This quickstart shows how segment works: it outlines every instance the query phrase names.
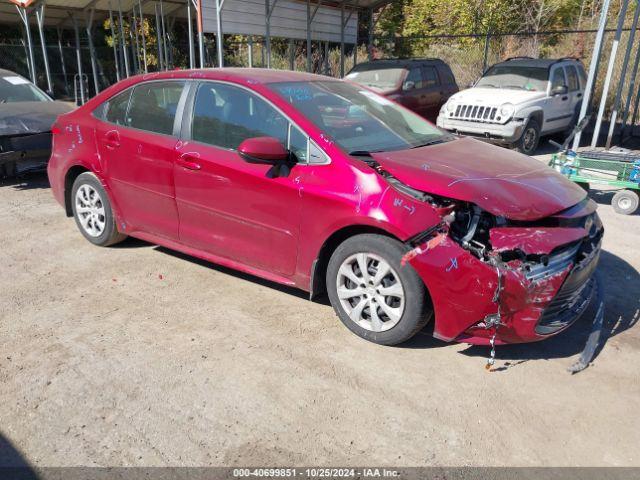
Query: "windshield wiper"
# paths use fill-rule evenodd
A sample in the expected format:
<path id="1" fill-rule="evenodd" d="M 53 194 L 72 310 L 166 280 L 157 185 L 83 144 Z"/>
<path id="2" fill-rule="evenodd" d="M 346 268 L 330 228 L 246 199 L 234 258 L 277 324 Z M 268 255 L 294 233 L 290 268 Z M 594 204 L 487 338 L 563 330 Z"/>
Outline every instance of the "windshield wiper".
<path id="1" fill-rule="evenodd" d="M 445 143 L 452 140 L 452 138 L 438 138 L 440 139 L 436 139 L 411 147 L 412 149 L 424 147 L 438 144 Z"/>
<path id="2" fill-rule="evenodd" d="M 371 156 L 371 153 L 378 153 L 374 151 L 360 150 L 349 151 L 349 155 L 354 156 Z"/>

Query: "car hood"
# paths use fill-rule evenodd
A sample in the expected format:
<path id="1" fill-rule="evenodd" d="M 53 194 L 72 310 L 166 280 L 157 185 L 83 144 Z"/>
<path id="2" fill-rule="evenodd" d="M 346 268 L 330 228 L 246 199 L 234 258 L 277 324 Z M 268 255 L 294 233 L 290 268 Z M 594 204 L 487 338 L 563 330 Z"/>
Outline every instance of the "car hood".
<path id="1" fill-rule="evenodd" d="M 507 103 L 511 103 L 515 105 L 533 100 L 545 98 L 546 92 L 520 90 L 516 89 L 484 88 L 480 87 L 469 88 L 453 95 L 450 100 L 459 103 L 498 106 Z"/>
<path id="2" fill-rule="evenodd" d="M 540 219 L 564 210 L 582 201 L 587 193 L 581 188 L 541 162 L 522 154 L 470 138 L 461 138 L 440 144 L 400 151 L 373 153 L 372 157 L 385 170 L 402 182 L 418 190 L 440 196 L 473 203 L 493 214 L 514 220 L 529 221 Z"/>
<path id="3" fill-rule="evenodd" d="M 42 102 L 16 102 L 0 104 L 0 136 L 30 134 L 35 133 L 48 132 L 58 116 L 67 113 L 73 108 L 63 102 L 51 101 L 44 101 Z"/>

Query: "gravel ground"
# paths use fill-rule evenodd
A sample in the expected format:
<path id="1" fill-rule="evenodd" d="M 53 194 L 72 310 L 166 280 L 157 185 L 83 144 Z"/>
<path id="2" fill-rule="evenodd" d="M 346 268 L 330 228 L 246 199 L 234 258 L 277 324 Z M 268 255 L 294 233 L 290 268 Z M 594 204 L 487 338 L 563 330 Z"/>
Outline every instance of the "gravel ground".
<path id="1" fill-rule="evenodd" d="M 640 464 L 640 421 L 634 412 L 640 395 L 640 328 L 634 327 L 640 312 L 640 216 L 617 216 L 609 205 L 610 192 L 593 192 L 607 231 L 600 268 L 606 291 L 606 331 L 609 337 L 591 367 L 573 377 L 565 369 L 577 359 L 590 329 L 588 317 L 561 335 L 542 343 L 498 348 L 497 373 L 483 370 L 488 349 L 440 342 L 423 333 L 403 348 L 381 347 L 359 339 L 342 326 L 327 303 L 310 303 L 302 293 L 131 239 L 116 247 L 103 249 L 88 244 L 52 198 L 45 176 L 37 175 L 18 181 L 0 183 L 0 454 L 0 465 L 21 457 L 34 466 L 295 465 L 473 465 L 630 466 Z"/>

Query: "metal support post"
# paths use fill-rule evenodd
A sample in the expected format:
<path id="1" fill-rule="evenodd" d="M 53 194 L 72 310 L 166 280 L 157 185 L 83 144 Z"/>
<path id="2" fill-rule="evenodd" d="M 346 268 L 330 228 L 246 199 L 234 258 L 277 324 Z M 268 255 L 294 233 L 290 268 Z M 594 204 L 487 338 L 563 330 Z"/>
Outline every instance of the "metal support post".
<path id="1" fill-rule="evenodd" d="M 65 60 L 62 45 L 62 34 L 61 29 L 58 25 L 57 29 L 58 47 L 63 75 L 65 87 L 65 92 L 68 96 L 69 92 L 68 83 L 68 78 L 67 74 Z"/>
<path id="2" fill-rule="evenodd" d="M 88 43 L 90 55 L 92 74 L 93 77 L 95 94 L 97 95 L 100 90 L 99 85 L 99 81 L 96 62 L 96 55 L 93 42 L 92 35 L 92 27 L 95 8 L 91 8 L 89 12 L 85 13 L 86 27 L 86 32 L 88 39 Z"/>
<path id="3" fill-rule="evenodd" d="M 221 19 L 224 0 L 215 0 L 216 4 L 216 40 L 218 63 L 217 61 L 218 65 L 221 69 L 224 65 L 224 47 L 223 49 L 224 36 L 222 28 L 222 19 Z"/>
<path id="4" fill-rule="evenodd" d="M 608 12 L 610 4 L 610 0 L 604 0 L 601 10 L 601 14 L 598 29 L 596 36 L 591 60 L 589 70 L 587 82 L 584 93 L 582 105 L 580 111 L 578 122 L 580 122 L 586 115 L 590 102 L 597 71 L 597 66 L 601 53 L 603 37 L 605 31 Z M 580 146 L 581 132 L 579 132 L 575 135 L 571 149 L 575 150 Z"/>
<path id="5" fill-rule="evenodd" d="M 76 52 L 77 68 L 77 78 L 78 76 L 80 94 L 81 104 L 85 104 L 85 95 L 83 75 L 82 65 L 81 50 L 79 29 L 75 18 L 70 12 L 69 15 L 73 24 L 75 35 Z"/>
<path id="6" fill-rule="evenodd" d="M 45 68 L 45 72 L 48 90 L 49 95 L 53 95 L 53 87 L 52 83 L 48 58 L 46 47 L 43 26 L 44 28 L 44 24 L 45 4 L 40 2 L 36 8 L 36 18 L 38 27 L 41 46 L 44 64 Z"/>
<path id="7" fill-rule="evenodd" d="M 130 76 L 128 57 L 125 45 L 126 39 L 124 33 L 123 17 L 121 5 L 121 0 L 118 0 L 119 27 L 120 33 L 121 50 L 124 62 L 125 69 L 125 73 L 126 77 Z"/>
<path id="8" fill-rule="evenodd" d="M 26 8 L 21 7 L 16 4 L 16 8 L 25 28 L 27 43 L 28 52 L 27 61 L 29 68 L 31 79 L 33 83 L 37 85 L 36 71 L 34 57 L 33 46 L 29 23 L 29 14 Z"/>
<path id="9" fill-rule="evenodd" d="M 111 4 L 109 4 L 109 10 L 110 28 L 112 40 L 112 45 L 114 57 L 114 61 L 116 70 L 116 74 L 117 82 L 121 80 L 119 55 L 118 54 L 116 43 L 116 38 L 114 25 L 113 14 L 111 7 Z"/>
<path id="10" fill-rule="evenodd" d="M 193 43 L 193 25 L 191 8 L 192 6 L 192 0 L 187 0 L 187 13 L 188 31 L 189 53 L 189 65 L 190 69 L 195 68 L 195 63 Z"/>

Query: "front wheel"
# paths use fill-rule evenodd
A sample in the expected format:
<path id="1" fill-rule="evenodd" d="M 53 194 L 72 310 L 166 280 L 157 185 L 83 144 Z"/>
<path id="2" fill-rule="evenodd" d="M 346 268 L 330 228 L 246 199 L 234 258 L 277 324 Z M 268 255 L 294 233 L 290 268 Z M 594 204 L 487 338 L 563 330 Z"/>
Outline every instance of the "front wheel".
<path id="1" fill-rule="evenodd" d="M 515 150 L 527 155 L 532 155 L 537 149 L 540 138 L 540 126 L 536 119 L 529 119 L 519 140 L 514 145 Z"/>
<path id="2" fill-rule="evenodd" d="M 372 342 L 385 345 L 394 345 L 407 341 L 426 325 L 432 314 L 432 307 L 425 286 L 415 270 L 409 265 L 401 266 L 401 258 L 407 252 L 404 244 L 392 238 L 373 234 L 363 234 L 349 238 L 336 249 L 329 262 L 326 281 L 329 298 L 334 309 L 345 326 L 361 337 Z"/>
<path id="3" fill-rule="evenodd" d="M 80 174 L 73 183 L 71 195 L 73 214 L 77 225 L 84 237 L 92 243 L 99 246 L 109 246 L 121 241 L 127 236 L 118 232 L 110 202 L 107 194 L 98 178 L 93 173 L 88 172 Z"/>

